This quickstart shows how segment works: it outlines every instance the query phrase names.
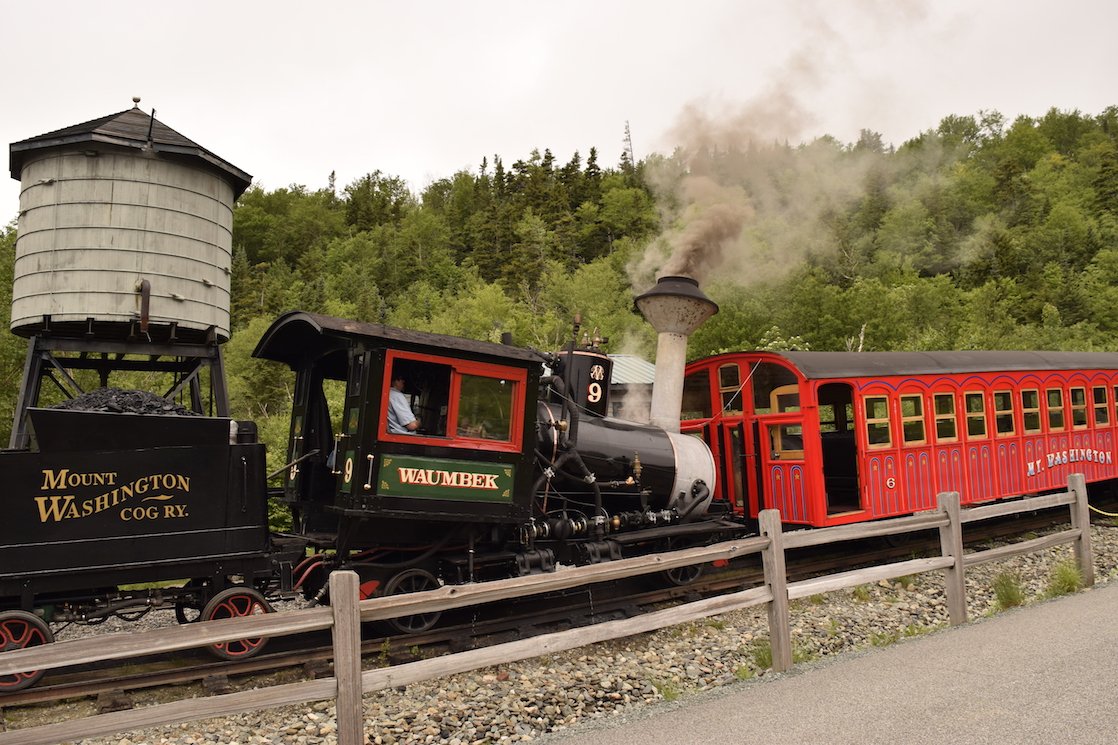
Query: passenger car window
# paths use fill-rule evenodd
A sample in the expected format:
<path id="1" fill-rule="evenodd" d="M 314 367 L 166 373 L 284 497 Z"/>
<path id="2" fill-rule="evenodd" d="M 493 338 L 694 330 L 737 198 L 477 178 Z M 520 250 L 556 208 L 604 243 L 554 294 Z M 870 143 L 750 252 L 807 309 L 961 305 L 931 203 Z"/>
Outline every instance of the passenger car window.
<path id="1" fill-rule="evenodd" d="M 996 432 L 999 437 L 1007 437 L 1015 434 L 1015 424 L 1013 414 L 1013 399 L 1011 391 L 996 391 L 994 394 L 994 406 L 995 426 Z"/>
<path id="2" fill-rule="evenodd" d="M 1063 396 L 1063 390 L 1056 388 L 1046 389 L 1046 398 L 1048 413 L 1048 422 L 1050 431 L 1062 431 L 1065 427 Z"/>
<path id="3" fill-rule="evenodd" d="M 1106 386 L 1095 386 L 1093 390 L 1094 413 L 1096 426 L 1105 426 L 1109 424 L 1109 411 L 1108 390 Z"/>
<path id="4" fill-rule="evenodd" d="M 900 398 L 903 438 L 905 444 L 922 444 L 926 442 L 923 406 L 923 400 L 921 394 L 903 395 Z"/>
<path id="5" fill-rule="evenodd" d="M 1040 405 L 1039 402 L 1039 391 L 1034 389 L 1021 391 L 1022 413 L 1023 426 L 1025 433 L 1037 433 L 1041 431 Z"/>
<path id="6" fill-rule="evenodd" d="M 967 424 L 967 433 L 969 437 L 981 438 L 987 436 L 986 409 L 984 394 L 980 392 L 967 392 L 965 396 L 965 404 Z"/>
<path id="7" fill-rule="evenodd" d="M 1069 394 L 1072 426 L 1075 429 L 1087 428 L 1088 424 L 1086 389 L 1081 387 L 1070 388 Z"/>
<path id="8" fill-rule="evenodd" d="M 870 448 L 883 448 L 891 445 L 888 399 L 884 397 L 867 397 L 864 402 L 865 406 L 867 435 L 867 441 Z"/>
<path id="9" fill-rule="evenodd" d="M 952 442 L 958 439 L 956 420 L 955 401 L 954 393 L 940 393 L 933 396 L 936 438 L 940 442 Z"/>

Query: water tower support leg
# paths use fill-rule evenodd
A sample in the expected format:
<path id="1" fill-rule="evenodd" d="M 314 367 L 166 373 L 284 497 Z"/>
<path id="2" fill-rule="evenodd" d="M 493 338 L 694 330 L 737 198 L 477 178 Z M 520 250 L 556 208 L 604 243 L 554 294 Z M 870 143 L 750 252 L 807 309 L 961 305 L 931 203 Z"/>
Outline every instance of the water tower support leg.
<path id="1" fill-rule="evenodd" d="M 41 384 L 42 366 L 42 361 L 38 351 L 38 337 L 32 336 L 29 341 L 23 375 L 15 409 L 10 439 L 9 448 L 16 449 L 27 447 L 29 439 L 26 429 L 26 411 L 38 398 Z"/>

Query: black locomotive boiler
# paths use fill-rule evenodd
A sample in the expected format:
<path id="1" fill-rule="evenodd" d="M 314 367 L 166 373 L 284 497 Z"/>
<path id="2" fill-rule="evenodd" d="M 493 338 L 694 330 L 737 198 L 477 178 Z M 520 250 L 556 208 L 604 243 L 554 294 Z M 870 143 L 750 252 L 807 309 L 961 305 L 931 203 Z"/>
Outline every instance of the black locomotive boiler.
<path id="1" fill-rule="evenodd" d="M 285 485 L 279 497 L 291 508 L 295 536 L 307 542 L 309 557 L 294 569 L 293 585 L 310 598 L 323 598 L 329 571 L 340 566 L 359 571 L 363 596 L 430 589 L 445 583 L 459 583 L 552 570 L 557 563 L 586 565 L 713 536 L 720 530 L 741 529 L 711 513 L 715 468 L 707 446 L 696 438 L 607 417 L 611 359 L 591 344 L 551 354 L 511 346 L 418 332 L 294 311 L 278 319 L 261 339 L 254 355 L 289 365 L 296 374 Z M 401 378 L 419 429 L 401 434 L 390 432 L 386 415 L 392 381 Z M 436 615 L 395 620 L 400 630 L 416 631 L 435 623 Z"/>

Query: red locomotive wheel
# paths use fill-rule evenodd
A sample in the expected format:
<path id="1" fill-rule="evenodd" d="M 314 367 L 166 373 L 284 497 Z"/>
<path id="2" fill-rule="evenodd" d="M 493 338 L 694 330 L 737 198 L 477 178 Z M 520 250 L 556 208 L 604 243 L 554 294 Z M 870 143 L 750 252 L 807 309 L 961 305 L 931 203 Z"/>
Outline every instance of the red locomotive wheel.
<path id="1" fill-rule="evenodd" d="M 54 638 L 49 626 L 36 615 L 22 611 L 15 610 L 0 612 L 0 652 L 37 646 L 53 642 Z M 29 671 L 0 676 L 0 693 L 17 691 L 32 686 L 42 678 L 46 670 Z"/>
<path id="2" fill-rule="evenodd" d="M 274 610 L 261 593 L 251 587 L 233 587 L 222 591 L 210 599 L 203 610 L 200 619 L 204 621 L 225 619 L 270 613 Z M 209 649 L 218 657 L 230 660 L 245 659 L 258 653 L 268 641 L 267 636 L 258 638 L 237 640 L 210 645 Z"/>

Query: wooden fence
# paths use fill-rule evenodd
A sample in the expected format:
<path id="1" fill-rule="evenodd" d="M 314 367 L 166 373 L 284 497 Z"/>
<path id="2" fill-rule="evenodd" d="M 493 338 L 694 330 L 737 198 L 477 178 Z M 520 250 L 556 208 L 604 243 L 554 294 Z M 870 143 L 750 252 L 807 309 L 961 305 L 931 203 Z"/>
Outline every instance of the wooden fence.
<path id="1" fill-rule="evenodd" d="M 960 510 L 958 493 L 940 494 L 937 510 L 878 522 L 783 533 L 777 510 L 760 513 L 760 536 L 703 547 L 479 584 L 445 586 L 433 591 L 358 601 L 358 575 L 347 570 L 330 576 L 331 607 L 194 624 L 139 633 L 119 633 L 0 653 L 0 675 L 198 647 L 225 641 L 333 628 L 334 677 L 104 714 L 67 722 L 0 733 L 0 745 L 47 744 L 318 700 L 335 699 L 339 745 L 364 743 L 362 694 L 616 639 L 755 605 L 767 604 L 773 670 L 786 672 L 792 665 L 789 600 L 926 571 L 943 571 L 951 624 L 966 623 L 965 568 L 1071 542 L 1086 585 L 1094 584 L 1086 486 L 1083 475 L 1071 475 L 1068 492 Z M 581 586 L 754 554 L 762 554 L 764 585 L 634 617 L 385 668 L 361 671 L 360 622 L 438 611 Z M 784 552 L 805 547 L 934 529 L 940 532 L 941 556 L 896 562 L 787 583 Z M 961 526 L 976 520 L 1069 505 L 1070 529 L 990 550 L 965 554 Z"/>

